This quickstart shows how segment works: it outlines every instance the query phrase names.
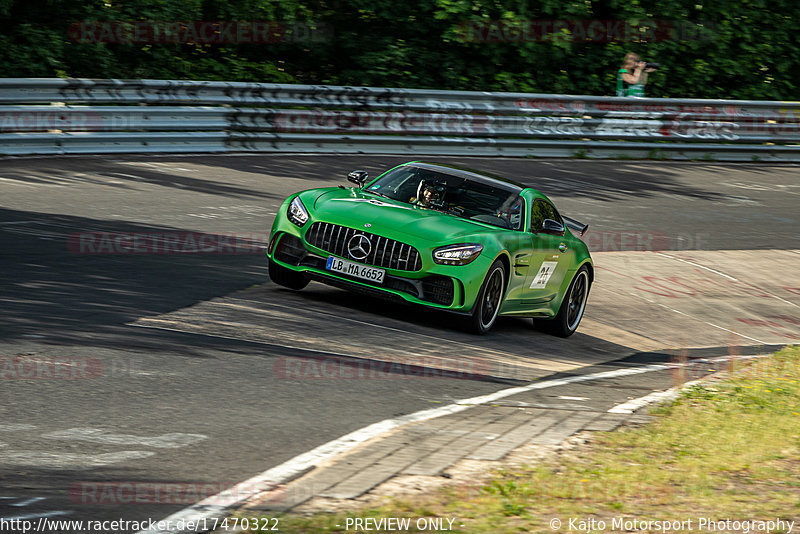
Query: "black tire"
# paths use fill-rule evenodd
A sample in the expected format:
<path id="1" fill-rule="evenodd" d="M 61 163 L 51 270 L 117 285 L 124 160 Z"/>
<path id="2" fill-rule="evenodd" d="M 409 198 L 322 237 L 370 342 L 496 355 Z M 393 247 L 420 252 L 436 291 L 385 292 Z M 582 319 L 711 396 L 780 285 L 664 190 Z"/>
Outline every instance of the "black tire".
<path id="1" fill-rule="evenodd" d="M 557 336 L 566 338 L 572 335 L 577 329 L 583 316 L 591 284 L 588 269 L 584 266 L 578 270 L 573 278 L 562 302 L 558 313 L 552 320 L 540 320 L 534 319 L 534 325 L 541 330 Z"/>
<path id="2" fill-rule="evenodd" d="M 468 322 L 468 327 L 471 332 L 482 335 L 488 332 L 494 324 L 498 315 L 499 309 L 502 304 L 503 298 L 505 291 L 507 274 L 501 261 L 495 261 L 490 268 L 480 290 Z"/>
<path id="3" fill-rule="evenodd" d="M 301 273 L 297 273 L 279 265 L 273 261 L 269 261 L 269 266 L 268 270 L 270 279 L 276 284 L 295 290 L 300 290 L 306 287 L 309 283 L 309 279 Z"/>

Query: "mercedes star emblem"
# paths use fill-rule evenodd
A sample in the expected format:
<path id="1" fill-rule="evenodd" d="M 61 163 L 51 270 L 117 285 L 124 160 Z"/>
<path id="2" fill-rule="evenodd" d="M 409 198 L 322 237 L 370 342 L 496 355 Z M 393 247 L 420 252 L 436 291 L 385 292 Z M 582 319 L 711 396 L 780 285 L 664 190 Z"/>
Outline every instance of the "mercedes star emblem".
<path id="1" fill-rule="evenodd" d="M 360 260 L 364 260 L 370 253 L 372 245 L 370 240 L 363 234 L 355 234 L 349 240 L 347 246 L 348 253 L 353 259 Z"/>

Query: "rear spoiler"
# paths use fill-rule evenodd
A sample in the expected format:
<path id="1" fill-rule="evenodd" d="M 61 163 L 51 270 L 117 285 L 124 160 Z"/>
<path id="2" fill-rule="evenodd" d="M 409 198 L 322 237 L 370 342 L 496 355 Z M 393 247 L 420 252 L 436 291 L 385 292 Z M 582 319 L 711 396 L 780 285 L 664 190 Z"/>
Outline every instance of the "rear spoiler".
<path id="1" fill-rule="evenodd" d="M 567 227 L 573 230 L 578 232 L 579 237 L 583 237 L 587 230 L 588 230 L 589 224 L 584 224 L 576 220 L 565 216 L 561 216 Z"/>

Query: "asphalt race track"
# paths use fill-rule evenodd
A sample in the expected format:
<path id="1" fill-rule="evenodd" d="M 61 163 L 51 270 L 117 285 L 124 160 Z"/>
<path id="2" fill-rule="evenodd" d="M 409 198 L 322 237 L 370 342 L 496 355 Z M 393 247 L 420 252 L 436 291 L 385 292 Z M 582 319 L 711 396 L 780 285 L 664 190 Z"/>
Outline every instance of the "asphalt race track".
<path id="1" fill-rule="evenodd" d="M 93 520 L 163 518 L 197 500 L 371 423 L 561 373 L 577 373 L 621 359 L 647 356 L 652 362 L 679 356 L 755 353 L 800 340 L 800 236 L 797 231 L 798 166 L 785 165 L 467 158 L 434 158 L 494 172 L 539 188 L 552 198 L 562 213 L 591 224 L 587 237 L 598 269 L 586 316 L 577 334 L 565 341 L 538 332 L 522 319 L 500 319 L 491 334 L 479 338 L 461 331 L 454 318 L 410 307 L 396 307 L 315 283 L 297 294 L 269 283 L 263 249 L 275 211 L 286 196 L 303 188 L 343 184 L 348 171 L 361 168 L 373 175 L 410 157 L 231 155 L 226 156 L 129 156 L 4 159 L 0 168 L 0 517 L 58 517 Z M 134 234 L 156 235 L 170 247 L 136 251 L 124 237 Z M 369 375 L 357 370 L 376 363 L 396 369 Z M 132 499 L 131 488 L 149 488 L 148 498 Z M 608 403 L 600 387 L 589 402 Z M 98 236 L 110 233 L 122 239 L 102 242 Z M 670 385 L 647 384 L 648 391 Z"/>

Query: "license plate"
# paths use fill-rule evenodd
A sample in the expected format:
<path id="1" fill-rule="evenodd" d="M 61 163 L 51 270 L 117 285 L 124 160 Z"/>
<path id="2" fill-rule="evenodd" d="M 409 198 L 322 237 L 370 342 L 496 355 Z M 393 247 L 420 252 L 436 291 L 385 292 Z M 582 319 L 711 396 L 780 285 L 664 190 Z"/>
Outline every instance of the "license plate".
<path id="1" fill-rule="evenodd" d="M 382 283 L 385 274 L 385 270 L 372 267 L 352 262 L 331 256 L 327 259 L 326 269 L 336 272 L 345 274 L 378 283 Z"/>

